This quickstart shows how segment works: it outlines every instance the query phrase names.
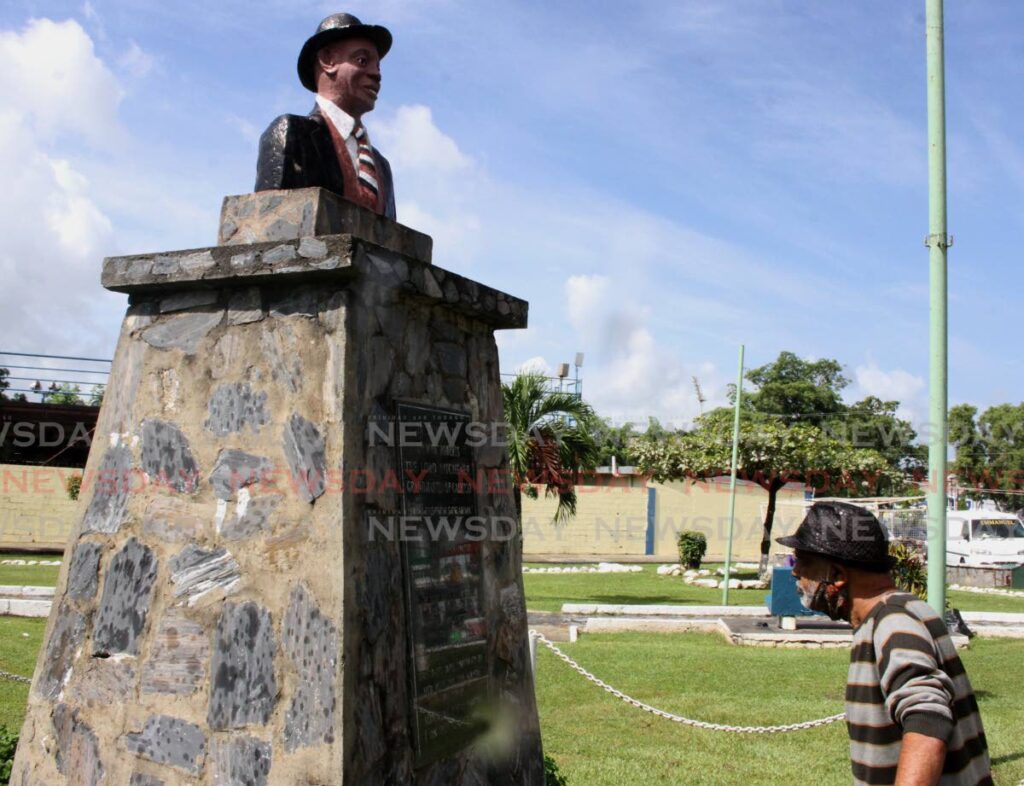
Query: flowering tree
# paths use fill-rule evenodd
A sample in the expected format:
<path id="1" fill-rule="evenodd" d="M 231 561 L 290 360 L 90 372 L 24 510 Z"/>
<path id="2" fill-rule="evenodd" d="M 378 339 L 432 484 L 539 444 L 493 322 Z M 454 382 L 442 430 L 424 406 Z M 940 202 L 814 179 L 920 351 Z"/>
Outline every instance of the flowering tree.
<path id="1" fill-rule="evenodd" d="M 891 481 L 894 471 L 882 455 L 873 450 L 853 447 L 830 436 L 818 426 L 805 422 L 790 423 L 781 418 L 748 413 L 741 420 L 737 468 L 738 476 L 758 484 L 769 494 L 763 527 L 760 566 L 762 573 L 766 571 L 778 491 L 790 482 L 801 482 L 819 490 L 845 490 L 855 496 L 873 493 L 883 479 Z M 702 480 L 728 474 L 731 470 L 732 430 L 732 412 L 725 407 L 698 418 L 693 431 L 658 442 L 633 442 L 631 448 L 642 470 L 660 481 L 691 479 Z"/>

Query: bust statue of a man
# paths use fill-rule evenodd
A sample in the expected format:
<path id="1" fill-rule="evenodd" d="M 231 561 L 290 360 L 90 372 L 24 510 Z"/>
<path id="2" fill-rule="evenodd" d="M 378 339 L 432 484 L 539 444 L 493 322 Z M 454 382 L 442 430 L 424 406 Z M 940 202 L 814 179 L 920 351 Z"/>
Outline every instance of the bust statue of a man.
<path id="1" fill-rule="evenodd" d="M 322 187 L 388 218 L 395 219 L 395 202 L 391 170 L 388 162 L 371 144 L 361 118 L 375 107 L 381 83 L 380 61 L 392 47 L 392 36 L 385 27 L 364 24 L 350 14 L 340 13 L 325 18 L 300 51 L 297 66 L 300 82 L 316 95 L 316 105 L 308 116 L 282 115 L 272 122 L 260 138 L 255 191 L 312 187 Z"/>

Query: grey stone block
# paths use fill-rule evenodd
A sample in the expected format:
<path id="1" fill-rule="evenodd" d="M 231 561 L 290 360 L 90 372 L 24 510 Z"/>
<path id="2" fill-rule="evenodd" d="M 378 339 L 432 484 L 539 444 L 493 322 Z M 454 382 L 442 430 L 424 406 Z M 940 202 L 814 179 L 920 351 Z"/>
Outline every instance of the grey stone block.
<path id="1" fill-rule="evenodd" d="M 173 312 L 210 305 L 217 302 L 218 294 L 216 290 L 194 290 L 175 293 L 161 299 L 159 303 L 159 309 L 161 313 Z"/>
<path id="2" fill-rule="evenodd" d="M 138 654 L 138 638 L 143 631 L 150 604 L 152 590 L 157 574 L 157 561 L 152 551 L 132 537 L 113 558 L 106 572 L 104 587 L 93 635 L 93 653 L 103 656 L 118 653 Z"/>
<path id="3" fill-rule="evenodd" d="M 151 272 L 155 276 L 165 276 L 179 272 L 181 268 L 179 256 L 171 255 L 159 255 L 155 258 Z"/>
<path id="4" fill-rule="evenodd" d="M 87 600 L 94 597 L 98 588 L 98 573 L 100 557 L 103 547 L 100 543 L 84 541 L 76 545 L 72 554 L 68 574 L 67 591 L 70 597 L 79 600 Z"/>
<path id="5" fill-rule="evenodd" d="M 262 262 L 267 265 L 275 265 L 295 259 L 297 255 L 295 246 L 290 244 L 283 244 L 263 252 L 262 257 Z"/>
<path id="6" fill-rule="evenodd" d="M 164 786 L 164 782 L 158 778 L 151 775 L 143 775 L 140 773 L 133 773 L 131 779 L 128 783 L 128 786 Z"/>
<path id="7" fill-rule="evenodd" d="M 102 459 L 94 484 L 94 492 L 83 518 L 83 532 L 117 533 L 124 519 L 128 494 L 132 457 L 129 449 L 121 444 L 107 450 Z"/>
<path id="8" fill-rule="evenodd" d="M 225 539 L 230 541 L 247 539 L 270 529 L 270 518 L 273 512 L 282 499 L 281 495 L 273 494 L 258 497 L 250 498 L 244 507 L 244 511 L 241 515 L 233 514 L 225 521 L 221 528 L 221 534 Z"/>
<path id="9" fill-rule="evenodd" d="M 263 355 L 262 367 L 269 367 L 272 380 L 277 384 L 284 386 L 291 393 L 297 393 L 302 387 L 303 370 L 298 349 L 298 341 L 291 325 L 286 322 L 277 322 L 272 329 L 261 330 L 260 341 L 260 350 Z"/>
<path id="10" fill-rule="evenodd" d="M 272 762 L 272 748 L 270 744 L 252 737 L 241 736 L 232 739 L 215 741 L 211 754 L 211 767 L 213 778 L 213 786 L 266 786 Z"/>
<path id="11" fill-rule="evenodd" d="M 180 257 L 179 264 L 182 270 L 186 273 L 197 278 L 201 277 L 203 273 L 213 268 L 216 263 L 210 250 L 196 252 Z"/>
<path id="12" fill-rule="evenodd" d="M 298 254 L 303 257 L 313 259 L 319 259 L 325 257 L 328 251 L 327 246 L 323 241 L 313 237 L 302 237 L 299 243 L 298 250 Z"/>
<path id="13" fill-rule="evenodd" d="M 326 487 L 326 464 L 324 440 L 316 426 L 297 413 L 292 413 L 284 430 L 284 453 L 293 477 L 293 481 L 300 497 L 308 502 L 312 502 L 323 494 Z"/>
<path id="14" fill-rule="evenodd" d="M 166 485 L 181 493 L 194 493 L 199 487 L 199 469 L 191 451 L 188 441 L 178 427 L 174 424 L 156 419 L 146 419 L 142 426 L 142 441 L 141 462 L 143 471 L 160 485 Z"/>
<path id="15" fill-rule="evenodd" d="M 214 488 L 215 497 L 222 500 L 230 500 L 243 488 L 261 481 L 272 470 L 272 463 L 266 458 L 235 449 L 225 449 L 220 451 L 210 476 L 210 482 Z"/>
<path id="16" fill-rule="evenodd" d="M 200 514 L 201 507 L 190 501 L 178 498 L 164 496 L 153 499 L 147 507 L 143 517 L 143 534 L 168 542 L 182 542 L 201 538 L 206 530 L 210 528 L 208 521 Z"/>
<path id="17" fill-rule="evenodd" d="M 208 404 L 208 418 L 204 425 L 207 430 L 220 437 L 240 432 L 247 427 L 251 433 L 257 433 L 262 426 L 270 421 L 266 409 L 267 393 L 262 391 L 256 392 L 246 383 L 231 383 L 219 386 L 212 394 Z"/>
<path id="18" fill-rule="evenodd" d="M 171 582 L 174 586 L 174 596 L 178 598 L 186 596 L 190 606 L 207 593 L 222 587 L 225 592 L 230 592 L 237 586 L 240 579 L 240 569 L 238 564 L 228 551 L 223 548 L 208 551 L 190 543 L 177 555 L 170 560 L 169 565 Z"/>
<path id="19" fill-rule="evenodd" d="M 145 693 L 158 693 L 176 695 L 189 695 L 199 689 L 204 678 L 209 657 L 209 636 L 203 626 L 189 619 L 181 608 L 171 608 L 166 611 L 154 635 L 149 656 L 142 671 L 141 690 Z"/>
<path id="20" fill-rule="evenodd" d="M 463 346 L 454 343 L 440 342 L 434 346 L 438 366 L 444 375 L 465 378 L 467 371 L 467 363 L 466 352 Z"/>
<path id="21" fill-rule="evenodd" d="M 318 307 L 317 303 L 318 297 L 318 290 L 312 287 L 300 287 L 289 292 L 271 303 L 269 312 L 272 317 L 283 317 L 297 315 L 313 318 L 317 315 Z"/>
<path id="22" fill-rule="evenodd" d="M 129 786 L 165 786 L 165 782 L 155 776 L 137 773 L 133 773 L 129 782 Z"/>
<path id="23" fill-rule="evenodd" d="M 68 779 L 68 783 L 77 786 L 97 786 L 104 778 L 104 768 L 100 758 L 98 740 L 96 735 L 90 727 L 80 720 L 77 711 L 62 703 L 54 708 L 52 718 L 56 734 L 56 752 L 55 761 L 58 771 Z"/>
<path id="24" fill-rule="evenodd" d="M 57 616 L 47 643 L 44 664 L 35 688 L 36 694 L 44 698 L 53 699 L 57 697 L 84 641 L 86 628 L 86 618 L 65 601 L 58 607 Z"/>
<path id="25" fill-rule="evenodd" d="M 228 323 L 234 325 L 247 324 L 261 320 L 264 315 L 262 309 L 262 297 L 258 287 L 251 287 L 232 295 L 228 303 Z"/>
<path id="26" fill-rule="evenodd" d="M 179 349 L 188 354 L 194 354 L 200 341 L 223 320 L 224 310 L 215 309 L 210 311 L 180 314 L 164 318 L 143 331 L 142 338 L 145 342 L 158 349 Z"/>
<path id="27" fill-rule="evenodd" d="M 78 704 L 82 703 L 94 705 L 109 706 L 120 704 L 132 697 L 136 684 L 136 672 L 131 663 L 108 658 L 91 658 L 83 660 L 76 669 L 74 677 L 66 688 L 64 696 L 68 702 Z"/>
<path id="28" fill-rule="evenodd" d="M 267 723 L 274 706 L 278 692 L 274 669 L 274 659 L 276 650 L 270 613 L 253 602 L 240 604 L 225 604 L 217 625 L 211 667 L 210 701 L 208 712 L 208 724 L 212 729 L 223 730 Z"/>
<path id="29" fill-rule="evenodd" d="M 165 715 L 154 715 L 149 718 L 141 732 L 124 734 L 121 739 L 126 750 L 148 760 L 183 770 L 193 775 L 200 775 L 206 755 L 206 737 L 199 726 L 180 719 Z"/>
<path id="30" fill-rule="evenodd" d="M 336 628 L 330 620 L 324 617 L 304 586 L 299 584 L 293 590 L 282 628 L 282 648 L 295 665 L 298 673 L 295 692 L 285 718 L 283 737 L 286 751 L 294 751 L 299 747 L 333 742 L 336 702 L 334 686 L 339 648 Z"/>

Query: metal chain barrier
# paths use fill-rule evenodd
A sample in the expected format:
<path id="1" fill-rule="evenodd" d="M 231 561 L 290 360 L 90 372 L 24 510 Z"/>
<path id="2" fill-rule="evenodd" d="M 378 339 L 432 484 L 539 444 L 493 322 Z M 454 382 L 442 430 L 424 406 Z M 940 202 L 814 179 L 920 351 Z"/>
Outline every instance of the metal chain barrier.
<path id="1" fill-rule="evenodd" d="M 591 682 L 630 705 L 659 717 L 681 724 L 705 730 L 728 732 L 743 734 L 770 734 L 797 731 L 829 725 L 845 718 L 845 712 L 824 718 L 792 724 L 772 726 L 731 726 L 690 719 L 655 708 L 629 696 L 607 684 L 589 672 L 563 652 L 543 635 L 531 629 L 530 635 L 550 650 L 570 667 Z"/>
<path id="2" fill-rule="evenodd" d="M 0 679 L 6 679 L 10 681 L 31 685 L 32 680 L 30 678 L 15 674 L 0 670 Z"/>

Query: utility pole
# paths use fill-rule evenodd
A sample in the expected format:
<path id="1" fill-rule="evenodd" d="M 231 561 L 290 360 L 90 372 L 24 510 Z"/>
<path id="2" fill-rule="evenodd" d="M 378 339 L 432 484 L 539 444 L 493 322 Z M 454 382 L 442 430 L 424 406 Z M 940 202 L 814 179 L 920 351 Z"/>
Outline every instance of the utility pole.
<path id="1" fill-rule="evenodd" d="M 706 400 L 699 382 L 698 376 L 692 376 L 692 381 L 695 389 L 699 407 L 699 414 L 703 416 L 703 405 L 705 404 Z"/>
<path id="2" fill-rule="evenodd" d="M 738 369 L 736 391 L 734 406 L 734 419 L 729 503 L 727 546 L 724 573 L 722 584 L 722 605 L 728 606 L 729 588 L 729 583 L 731 579 L 731 568 L 734 533 L 736 484 L 737 478 L 738 450 L 744 364 L 744 355 L 745 345 L 741 344 L 739 351 Z"/>
<path id="3" fill-rule="evenodd" d="M 926 241 L 930 258 L 930 410 L 929 481 L 927 499 L 928 525 L 928 602 L 941 617 L 945 616 L 946 590 L 947 504 L 946 500 L 948 355 L 947 344 L 947 250 L 951 243 L 947 231 L 947 206 L 945 120 L 943 0 L 926 0 L 927 106 L 928 111 L 929 185 L 929 234 Z"/>

